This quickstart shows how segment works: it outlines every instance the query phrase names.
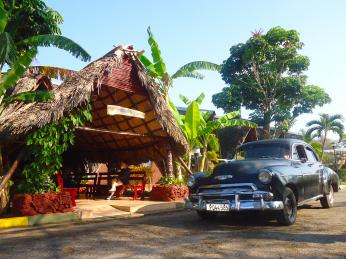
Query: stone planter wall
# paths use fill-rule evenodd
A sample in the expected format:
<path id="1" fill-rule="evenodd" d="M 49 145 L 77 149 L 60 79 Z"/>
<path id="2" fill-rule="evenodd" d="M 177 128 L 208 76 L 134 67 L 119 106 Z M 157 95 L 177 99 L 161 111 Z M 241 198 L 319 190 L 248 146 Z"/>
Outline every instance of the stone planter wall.
<path id="1" fill-rule="evenodd" d="M 14 196 L 12 203 L 12 212 L 17 215 L 26 216 L 32 216 L 38 214 L 42 214 L 72 211 L 72 203 L 70 194 L 66 192 L 62 192 L 60 193 L 33 194 L 32 195 L 28 194 L 18 194 Z"/>
<path id="2" fill-rule="evenodd" d="M 151 200 L 160 201 L 180 201 L 184 199 L 184 198 L 188 196 L 188 187 L 183 185 L 154 185 L 150 194 L 150 198 Z"/>

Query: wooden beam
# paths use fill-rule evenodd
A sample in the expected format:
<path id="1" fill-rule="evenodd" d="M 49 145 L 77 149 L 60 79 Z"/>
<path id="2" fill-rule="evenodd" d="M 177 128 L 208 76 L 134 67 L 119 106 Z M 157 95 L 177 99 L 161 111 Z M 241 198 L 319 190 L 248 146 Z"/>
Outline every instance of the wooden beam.
<path id="1" fill-rule="evenodd" d="M 23 149 L 19 154 L 9 170 L 4 176 L 0 184 L 0 192 L 5 188 L 8 182 L 9 181 L 16 170 L 24 154 L 24 153 Z"/>
<path id="2" fill-rule="evenodd" d="M 173 178 L 174 176 L 173 161 L 173 157 L 172 150 L 169 144 L 168 143 L 167 154 L 167 175 L 169 178 Z"/>
<path id="3" fill-rule="evenodd" d="M 121 115 L 131 117 L 135 117 L 143 119 L 145 118 L 145 113 L 137 110 L 126 108 L 121 106 L 113 105 L 107 105 L 107 115 Z"/>
<path id="4" fill-rule="evenodd" d="M 122 131 L 116 131 L 105 129 L 99 129 L 87 127 L 77 127 L 77 130 L 79 130 L 91 132 L 108 134 L 121 135 L 132 136 L 143 137 L 147 137 L 163 139 L 168 139 L 168 137 L 164 136 L 152 135 L 136 133 L 132 132 Z"/>
<path id="5" fill-rule="evenodd" d="M 179 157 L 177 157 L 179 162 L 184 168 L 188 173 L 188 175 L 192 175 L 193 173 L 190 169 L 186 164 L 182 158 L 178 156 Z"/>

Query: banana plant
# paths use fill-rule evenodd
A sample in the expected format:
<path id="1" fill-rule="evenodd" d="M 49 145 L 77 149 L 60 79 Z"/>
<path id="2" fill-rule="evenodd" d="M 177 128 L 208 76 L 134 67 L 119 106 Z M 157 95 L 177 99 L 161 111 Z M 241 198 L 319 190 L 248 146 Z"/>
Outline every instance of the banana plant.
<path id="1" fill-rule="evenodd" d="M 166 69 L 166 65 L 161 55 L 161 52 L 158 44 L 154 37 L 150 27 L 147 28 L 148 37 L 148 41 L 151 51 L 152 60 L 142 54 L 138 57 L 150 75 L 157 80 L 159 86 L 159 90 L 163 95 L 169 103 L 169 95 L 168 97 L 169 90 L 173 85 L 173 80 L 179 78 L 185 77 L 189 78 L 202 79 L 205 77 L 197 70 L 205 70 L 220 71 L 222 65 L 215 64 L 211 62 L 205 61 L 196 61 L 186 64 L 180 68 L 172 75 L 169 74 Z"/>
<path id="2" fill-rule="evenodd" d="M 188 105 L 185 115 L 179 115 L 178 110 L 173 108 L 176 117 L 181 117 L 177 122 L 189 144 L 191 150 L 195 148 L 201 148 L 202 150 L 199 170 L 203 171 L 205 168 L 205 162 L 209 151 L 219 151 L 219 145 L 217 137 L 214 133 L 218 130 L 227 127 L 242 126 L 252 128 L 257 127 L 257 124 L 250 121 L 244 120 L 239 118 L 240 112 L 238 111 L 228 113 L 214 120 L 211 119 L 211 114 L 207 112 L 201 112 L 199 106 L 203 101 L 205 96 L 202 92 L 195 100 L 191 101 L 187 97 L 180 95 L 181 100 Z"/>

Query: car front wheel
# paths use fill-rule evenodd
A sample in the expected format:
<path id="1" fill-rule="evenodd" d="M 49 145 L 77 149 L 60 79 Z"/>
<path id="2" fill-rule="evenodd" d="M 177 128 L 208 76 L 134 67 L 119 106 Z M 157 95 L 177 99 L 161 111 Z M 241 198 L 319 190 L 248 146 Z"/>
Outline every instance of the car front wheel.
<path id="1" fill-rule="evenodd" d="M 288 226 L 294 224 L 296 220 L 297 214 L 297 204 L 295 196 L 292 190 L 291 189 L 286 187 L 283 194 L 283 203 L 284 207 L 283 210 L 277 212 L 277 220 L 280 224 Z"/>
<path id="2" fill-rule="evenodd" d="M 209 219 L 213 219 L 217 217 L 217 212 L 213 212 L 207 211 L 197 210 L 197 212 L 198 216 L 202 219 L 208 220 Z"/>
<path id="3" fill-rule="evenodd" d="M 333 207 L 334 199 L 334 191 L 332 185 L 330 185 L 330 191 L 328 195 L 324 195 L 320 200 L 320 202 L 323 208 L 329 208 Z"/>

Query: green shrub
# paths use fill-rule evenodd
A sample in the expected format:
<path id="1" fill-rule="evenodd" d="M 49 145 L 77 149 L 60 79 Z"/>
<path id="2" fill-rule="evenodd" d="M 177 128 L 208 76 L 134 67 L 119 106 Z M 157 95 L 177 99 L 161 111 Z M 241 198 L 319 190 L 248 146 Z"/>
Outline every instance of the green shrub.
<path id="1" fill-rule="evenodd" d="M 165 176 L 163 176 L 158 182 L 158 184 L 167 185 L 185 185 L 186 183 L 186 182 L 183 178 L 182 180 L 177 178 L 172 178 Z"/>
<path id="2" fill-rule="evenodd" d="M 70 146 L 74 144 L 75 134 L 75 130 L 77 126 L 84 125 L 87 121 L 91 121 L 92 117 L 90 112 L 92 107 L 88 104 L 87 107 L 78 111 L 75 113 L 63 118 L 57 122 L 50 123 L 30 134 L 26 139 L 26 150 L 28 163 L 24 167 L 22 174 L 23 174 L 23 178 L 16 186 L 16 192 L 21 193 L 34 194 L 58 191 L 58 189 L 51 177 L 62 167 L 62 155 Z"/>
<path id="3" fill-rule="evenodd" d="M 338 172 L 338 174 L 342 182 L 346 182 L 346 169 L 339 169 Z"/>

